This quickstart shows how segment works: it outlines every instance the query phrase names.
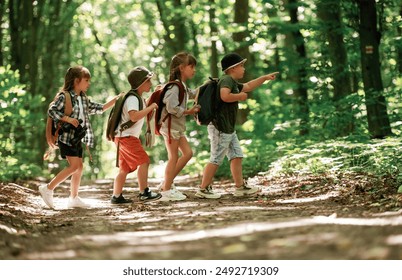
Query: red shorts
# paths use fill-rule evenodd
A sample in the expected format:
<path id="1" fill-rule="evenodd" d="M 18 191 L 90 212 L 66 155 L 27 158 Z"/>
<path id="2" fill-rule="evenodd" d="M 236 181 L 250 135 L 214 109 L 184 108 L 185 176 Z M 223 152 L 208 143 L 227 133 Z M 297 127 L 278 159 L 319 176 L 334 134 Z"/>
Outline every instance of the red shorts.
<path id="1" fill-rule="evenodd" d="M 122 170 L 129 173 L 135 171 L 139 165 L 151 162 L 147 154 L 143 148 L 140 140 L 135 137 L 131 136 L 129 137 L 115 137 L 115 145 L 119 145 L 118 152 L 118 167 Z"/>

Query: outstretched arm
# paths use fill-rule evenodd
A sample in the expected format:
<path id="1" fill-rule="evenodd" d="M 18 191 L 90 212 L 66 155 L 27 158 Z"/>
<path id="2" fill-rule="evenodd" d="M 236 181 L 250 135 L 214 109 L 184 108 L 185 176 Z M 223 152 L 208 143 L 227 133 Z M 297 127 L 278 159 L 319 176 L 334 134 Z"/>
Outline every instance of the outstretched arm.
<path id="1" fill-rule="evenodd" d="M 120 94 L 116 96 L 109 101 L 104 104 L 103 107 L 103 111 L 105 111 L 112 107 L 120 96 L 124 94 L 125 93 L 120 93 Z"/>
<path id="2" fill-rule="evenodd" d="M 279 72 L 274 72 L 269 74 L 261 76 L 258 78 L 250 81 L 244 84 L 243 83 L 243 87 L 242 91 L 247 92 L 249 92 L 262 85 L 265 81 L 270 80 L 274 80 Z"/>

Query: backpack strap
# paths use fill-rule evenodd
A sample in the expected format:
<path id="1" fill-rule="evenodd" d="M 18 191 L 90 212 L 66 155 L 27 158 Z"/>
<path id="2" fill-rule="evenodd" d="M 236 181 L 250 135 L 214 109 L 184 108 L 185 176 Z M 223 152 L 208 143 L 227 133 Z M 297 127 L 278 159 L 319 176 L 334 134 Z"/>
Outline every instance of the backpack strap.
<path id="1" fill-rule="evenodd" d="M 166 86 L 175 84 L 176 85 L 178 86 L 179 90 L 179 105 L 181 105 L 184 100 L 185 90 L 183 83 L 180 81 L 178 81 L 174 80 L 176 81 L 171 81 L 166 84 Z M 171 115 L 172 114 L 168 113 L 167 114 L 162 121 L 163 123 L 167 118 L 168 120 L 168 135 L 169 145 L 171 142 Z"/>
<path id="2" fill-rule="evenodd" d="M 136 96 L 138 98 L 139 104 L 139 111 L 143 110 L 143 101 L 141 96 L 134 90 L 130 90 L 126 95 L 125 97 L 125 101 L 130 95 Z M 135 123 L 137 123 L 130 120 L 120 125 L 120 130 L 119 128 L 120 133 L 121 133 L 134 125 Z"/>
<path id="3" fill-rule="evenodd" d="M 64 114 L 68 116 L 70 116 L 72 113 L 72 105 L 71 94 L 67 91 L 63 91 L 59 94 L 64 94 L 65 96 L 65 107 Z"/>

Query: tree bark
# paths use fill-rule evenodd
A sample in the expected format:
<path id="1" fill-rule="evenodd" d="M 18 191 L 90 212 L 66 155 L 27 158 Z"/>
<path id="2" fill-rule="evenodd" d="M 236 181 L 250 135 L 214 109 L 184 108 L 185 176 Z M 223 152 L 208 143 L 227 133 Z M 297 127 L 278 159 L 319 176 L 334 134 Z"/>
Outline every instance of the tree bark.
<path id="1" fill-rule="evenodd" d="M 377 28 L 377 17 L 376 4 L 375 0 L 359 0 L 358 2 L 360 9 L 360 22 L 359 26 L 360 40 L 361 64 L 366 103 L 368 123 L 369 133 L 372 138 L 383 138 L 392 134 L 387 109 L 386 101 L 383 95 L 383 87 L 380 68 L 379 51 L 379 47 L 381 38 L 381 34 Z"/>
<path id="2" fill-rule="evenodd" d="M 329 56 L 332 66 L 332 71 L 334 94 L 333 98 L 336 110 L 339 116 L 335 124 L 338 137 L 339 136 L 345 136 L 350 134 L 354 129 L 354 117 L 352 113 L 352 106 L 345 101 L 345 98 L 352 93 L 352 84 L 347 55 L 346 47 L 344 43 L 343 28 L 341 21 L 341 15 L 340 4 L 338 0 L 321 0 L 317 2 L 317 14 L 321 21 L 321 25 L 324 33 L 328 41 L 328 48 Z"/>
<path id="3" fill-rule="evenodd" d="M 3 22 L 4 18 L 3 17 L 5 13 L 5 11 L 6 5 L 5 0 L 0 0 L 0 66 L 3 66 L 4 64 L 3 46 L 3 39 L 2 41 L 3 35 L 3 30 L 2 25 L 3 27 Z"/>
<path id="4" fill-rule="evenodd" d="M 249 35 L 248 25 L 249 13 L 249 0 L 236 0 L 235 4 L 234 13 L 234 23 L 239 26 L 245 29 L 243 31 L 235 32 L 233 35 L 233 39 L 236 44 L 237 48 L 233 51 L 239 54 L 243 58 L 248 59 L 245 67 L 250 69 L 253 65 L 249 48 L 249 42 L 246 40 Z M 247 108 L 245 109 L 240 109 L 238 113 L 237 120 L 237 124 L 242 124 L 246 122 L 249 113 L 249 109 Z M 250 81 L 252 77 L 250 71 L 246 71 L 244 76 L 241 82 L 245 82 Z M 252 92 L 248 93 L 249 98 L 252 98 Z"/>
<path id="5" fill-rule="evenodd" d="M 297 52 L 297 58 L 300 62 L 293 65 L 295 68 L 292 75 L 297 87 L 295 90 L 295 94 L 298 116 L 300 118 L 299 131 L 299 135 L 305 135 L 309 134 L 309 112 L 308 95 L 306 82 L 307 80 L 306 65 L 305 61 L 307 60 L 306 49 L 303 37 L 299 29 L 295 27 L 293 32 L 291 34 L 294 43 L 296 54 Z M 299 22 L 298 17 L 298 0 L 288 0 L 287 6 L 291 20 L 291 24 L 294 26 L 297 26 Z"/>
<path id="6" fill-rule="evenodd" d="M 398 65 L 399 73 L 402 74 L 402 43 L 400 41 L 399 44 L 397 44 L 398 56 Z M 400 25 L 398 25 L 397 30 L 399 37 L 400 38 L 402 38 L 402 26 Z M 402 19 L 402 6 L 401 4 L 399 14 Z M 400 39 L 399 39 L 399 41 L 402 40 Z"/>
<path id="7" fill-rule="evenodd" d="M 209 12 L 209 24 L 211 32 L 210 34 L 211 42 L 211 53 L 210 66 L 210 70 L 211 76 L 216 78 L 219 77 L 218 62 L 219 64 L 218 57 L 217 45 L 216 43 L 218 39 L 218 31 L 217 26 L 215 21 L 216 19 L 215 11 L 216 13 L 216 7 L 215 0 L 209 0 L 210 7 Z"/>

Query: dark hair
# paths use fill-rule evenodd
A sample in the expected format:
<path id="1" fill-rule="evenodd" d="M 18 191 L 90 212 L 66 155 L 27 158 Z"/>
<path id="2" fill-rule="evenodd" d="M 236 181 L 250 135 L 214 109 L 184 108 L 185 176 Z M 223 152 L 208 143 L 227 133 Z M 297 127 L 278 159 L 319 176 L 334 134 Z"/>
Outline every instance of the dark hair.
<path id="1" fill-rule="evenodd" d="M 67 71 L 65 77 L 64 84 L 62 90 L 65 91 L 69 91 L 73 89 L 74 87 L 74 82 L 77 77 L 81 82 L 81 79 L 86 78 L 91 78 L 91 75 L 89 71 L 86 67 L 80 66 L 76 66 L 74 67 L 70 67 Z"/>
<path id="2" fill-rule="evenodd" d="M 185 66 L 190 65 L 196 66 L 197 62 L 195 58 L 191 55 L 185 52 L 180 52 L 173 57 L 170 64 L 170 70 L 169 81 L 180 80 L 181 80 L 181 77 L 180 66 L 183 65 Z"/>

